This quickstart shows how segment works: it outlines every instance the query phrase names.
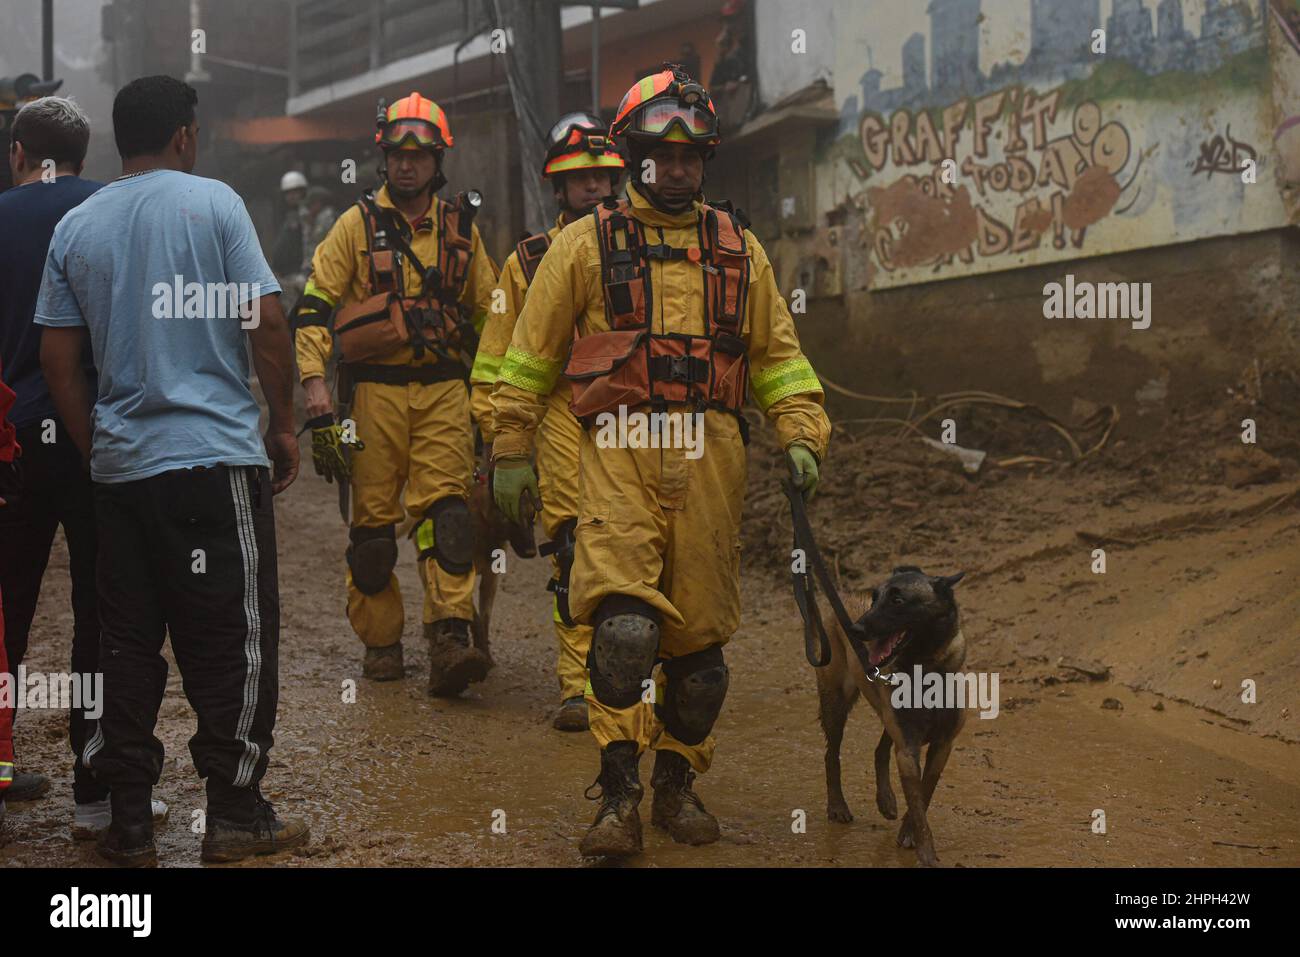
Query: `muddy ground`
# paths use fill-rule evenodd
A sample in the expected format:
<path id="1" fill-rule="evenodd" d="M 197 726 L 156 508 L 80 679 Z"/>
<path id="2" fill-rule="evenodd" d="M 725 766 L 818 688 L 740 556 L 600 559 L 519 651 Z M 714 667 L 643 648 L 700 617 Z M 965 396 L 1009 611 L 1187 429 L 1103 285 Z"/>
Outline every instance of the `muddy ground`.
<path id="1" fill-rule="evenodd" d="M 1076 465 L 1061 437 L 1017 414 L 981 407 L 957 411 L 958 442 L 991 453 L 978 476 L 966 476 L 955 459 L 925 447 L 910 430 L 836 411 L 840 427 L 813 512 L 822 541 L 846 590 L 865 589 L 901 562 L 968 576 L 958 589 L 971 670 L 999 672 L 1002 711 L 992 720 L 969 720 L 934 799 L 930 819 L 941 861 L 952 866 L 1300 865 L 1300 446 L 1292 382 L 1269 383 L 1270 405 L 1250 388 L 1188 405 L 1147 441 L 1112 437 L 1101 451 Z M 494 613 L 495 669 L 488 680 L 452 702 L 425 697 L 418 582 L 410 553 L 398 570 L 408 609 L 406 681 L 379 685 L 360 680 L 361 649 L 345 620 L 341 557 L 345 539 L 333 493 L 305 460 L 305 473 L 277 503 L 283 620 L 278 738 L 263 791 L 285 812 L 310 817 L 314 839 L 306 851 L 262 861 L 282 866 L 582 865 L 576 845 L 595 808 L 581 794 L 597 773 L 597 752 L 589 736 L 557 733 L 548 724 L 557 695 L 545 565 L 511 558 Z M 871 755 L 880 727 L 865 705 L 851 717 L 845 743 L 845 793 L 857 819 L 849 826 L 827 822 L 814 675 L 803 656 L 800 627 L 783 571 L 791 540 L 770 430 L 758 429 L 752 448 L 745 528 L 744 620 L 727 653 L 732 675 L 714 768 L 696 787 L 723 824 L 722 842 L 707 848 L 681 848 L 648 826 L 640 866 L 835 865 L 915 867 L 915 854 L 895 847 L 896 824 L 881 819 L 872 800 Z M 43 801 L 13 806 L 0 834 L 0 865 L 100 865 L 91 848 L 71 842 L 70 758 L 62 714 L 22 711 L 15 736 L 20 766 L 53 774 L 54 792 Z M 185 745 L 195 722 L 173 665 L 158 728 L 168 759 L 156 794 L 171 804 L 171 819 L 159 832 L 160 860 L 165 866 L 196 866 L 199 840 L 190 823 L 204 796 Z M 27 665 L 46 672 L 66 668 L 70 623 L 66 554 L 60 541 L 47 576 Z M 1241 446 L 1242 415 L 1259 419 L 1258 447 Z M 1256 682 L 1257 703 L 1241 702 L 1243 679 Z M 1092 571 L 1097 546 L 1106 550 L 1106 573 Z M 1105 811 L 1106 834 L 1091 830 L 1094 810 Z M 357 679 L 356 703 L 342 700 L 347 679 Z M 998 467 L 1019 454 L 1050 460 Z"/>

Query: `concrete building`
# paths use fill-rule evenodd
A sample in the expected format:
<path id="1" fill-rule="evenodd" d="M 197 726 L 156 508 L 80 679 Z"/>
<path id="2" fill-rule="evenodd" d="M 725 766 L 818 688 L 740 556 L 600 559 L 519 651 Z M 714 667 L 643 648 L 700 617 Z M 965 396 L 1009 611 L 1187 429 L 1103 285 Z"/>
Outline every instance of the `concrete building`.
<path id="1" fill-rule="evenodd" d="M 360 0 L 345 6 L 334 0 L 296 0 L 288 28 L 289 86 L 284 111 L 294 123 L 356 131 L 345 145 L 360 166 L 373 167 L 377 161 L 373 138 L 376 103 L 381 96 L 392 99 L 417 89 L 439 103 L 447 112 L 457 142 L 445 161 L 449 189 L 478 188 L 486 201 L 476 221 L 492 254 L 500 263 L 526 228 L 523 189 L 535 171 L 522 169 L 515 111 L 506 70 L 506 58 L 493 50 L 494 7 L 484 0 Z M 606 8 L 600 18 L 599 108 L 609 118 L 629 85 L 667 60 L 679 61 L 692 51 L 699 56 L 702 77 L 706 83 L 715 61 L 722 0 L 642 0 L 636 9 Z M 592 108 L 592 8 L 570 5 L 561 7 L 562 75 L 558 112 Z M 545 117 L 538 124 L 543 134 L 553 118 Z M 550 210 L 550 194 L 544 193 L 544 205 Z M 789 31 L 784 46 L 789 60 Z"/>

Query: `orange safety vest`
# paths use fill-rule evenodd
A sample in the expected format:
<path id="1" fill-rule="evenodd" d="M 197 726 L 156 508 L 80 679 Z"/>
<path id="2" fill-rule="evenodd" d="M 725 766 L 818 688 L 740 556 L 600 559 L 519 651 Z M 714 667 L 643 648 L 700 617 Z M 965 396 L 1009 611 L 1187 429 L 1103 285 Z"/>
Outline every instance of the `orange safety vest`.
<path id="1" fill-rule="evenodd" d="M 690 403 L 699 408 L 719 408 L 739 415 L 748 394 L 748 350 L 741 333 L 748 291 L 750 262 L 742 223 L 728 207 L 701 204 L 698 225 L 699 245 L 685 248 L 646 244 L 644 226 L 630 215 L 627 200 L 611 198 L 595 209 L 608 331 L 575 337 L 564 372 L 573 385 L 572 412 L 588 426 L 599 413 L 647 405 L 662 408 L 670 403 Z M 652 294 L 650 260 L 684 260 L 700 265 L 705 283 L 705 334 L 652 333 Z"/>
<path id="2" fill-rule="evenodd" d="M 364 300 L 341 307 L 334 324 L 344 362 L 357 362 L 381 357 L 404 345 L 411 345 L 416 360 L 421 359 L 426 348 L 434 351 L 475 346 L 473 330 L 460 299 L 466 285 L 472 252 L 473 208 L 458 196 L 455 205 L 434 197 L 434 212 L 438 233 L 438 258 L 435 268 L 425 268 L 411 249 L 394 214 L 383 215 L 369 192 L 358 201 L 364 221 L 369 272 L 369 295 Z M 401 260 L 403 254 L 422 275 L 419 296 L 408 295 Z M 399 231 L 397 237 L 389 234 L 393 227 Z"/>

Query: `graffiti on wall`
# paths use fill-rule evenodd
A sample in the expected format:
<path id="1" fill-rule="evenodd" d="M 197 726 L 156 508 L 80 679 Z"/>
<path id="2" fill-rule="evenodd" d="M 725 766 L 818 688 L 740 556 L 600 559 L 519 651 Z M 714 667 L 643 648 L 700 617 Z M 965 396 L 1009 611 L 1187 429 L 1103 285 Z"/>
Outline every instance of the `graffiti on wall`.
<path id="1" fill-rule="evenodd" d="M 851 77 L 859 92 L 840 97 L 840 131 L 830 155 L 844 164 L 848 193 L 862 195 L 869 286 L 879 288 L 1279 226 L 1287 220 L 1276 188 L 1250 189 L 1273 156 L 1261 147 L 1272 130 L 1264 2 L 1256 0 L 1106 0 L 1078 0 L 934 0 L 924 5 L 884 0 L 869 7 L 837 4 L 837 27 L 845 25 L 837 55 L 836 92 L 854 88 L 839 78 Z M 892 45 L 897 37 L 897 59 L 878 65 L 876 52 Z"/>
<path id="2" fill-rule="evenodd" d="M 1243 170 L 1258 162 L 1258 151 L 1251 145 L 1234 138 L 1231 133 L 1231 124 L 1228 124 L 1225 134 L 1214 136 L 1202 142 L 1199 155 L 1195 161 L 1194 174 L 1205 173 L 1209 176 L 1216 174 L 1240 175 Z"/>
<path id="3" fill-rule="evenodd" d="M 869 186 L 867 194 L 873 249 L 878 265 L 887 272 L 930 264 L 937 269 L 954 258 L 971 265 L 976 258 L 1024 254 L 1047 242 L 1056 250 L 1081 249 L 1087 229 L 1118 206 L 1132 180 L 1119 180 L 1133 156 L 1130 134 L 1121 122 L 1106 119 L 1097 103 L 1088 101 L 1070 109 L 1063 132 L 1055 133 L 1061 103 L 1059 89 L 1041 96 L 1030 90 L 1003 90 L 975 99 L 966 98 L 943 109 L 938 130 L 928 111 L 897 110 L 888 121 L 874 114 L 864 114 L 860 126 L 863 148 L 870 170 L 921 168 L 924 172 L 904 174 L 887 186 Z M 993 155 L 993 140 L 1003 139 L 1001 157 Z M 996 132 L 994 120 L 1005 115 L 1005 121 Z M 969 124 L 968 143 L 961 142 Z"/>

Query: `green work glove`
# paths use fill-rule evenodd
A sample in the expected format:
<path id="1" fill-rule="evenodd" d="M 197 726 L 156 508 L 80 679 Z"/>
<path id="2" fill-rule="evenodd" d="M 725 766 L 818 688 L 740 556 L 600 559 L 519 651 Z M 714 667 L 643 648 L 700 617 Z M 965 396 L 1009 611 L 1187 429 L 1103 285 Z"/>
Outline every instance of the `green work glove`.
<path id="1" fill-rule="evenodd" d="M 534 502 L 540 501 L 536 474 L 531 463 L 525 458 L 506 458 L 495 463 L 493 475 L 493 496 L 498 508 L 513 523 L 517 525 L 522 524 L 520 513 L 520 498 L 526 490 Z"/>
<path id="2" fill-rule="evenodd" d="M 819 482 L 819 469 L 816 457 L 808 447 L 800 444 L 792 444 L 786 451 L 793 469 L 792 478 L 795 485 L 801 492 L 805 502 L 810 501 Z"/>
<path id="3" fill-rule="evenodd" d="M 350 468 L 343 452 L 343 428 L 334 422 L 333 414 L 327 413 L 306 422 L 304 430 L 310 429 L 312 433 L 312 456 L 314 468 L 317 474 L 325 478 L 327 482 L 332 484 L 336 478 L 340 483 L 350 479 Z M 364 449 L 364 443 L 355 439 L 350 445 L 356 451 Z"/>

